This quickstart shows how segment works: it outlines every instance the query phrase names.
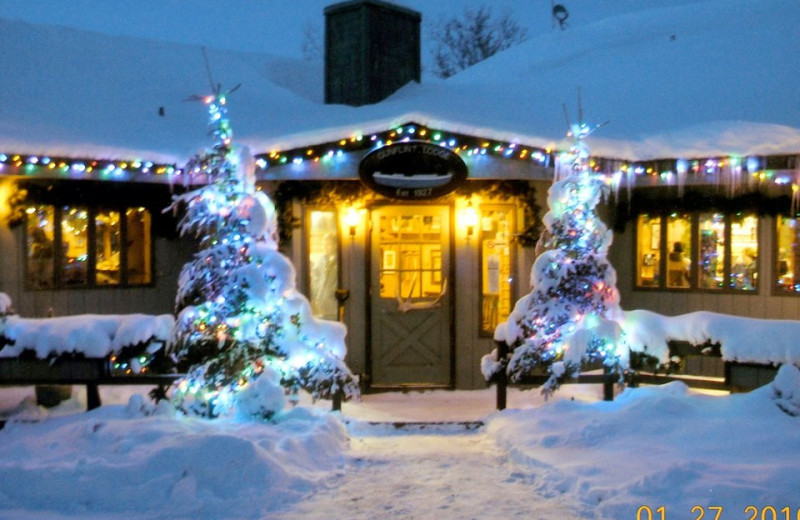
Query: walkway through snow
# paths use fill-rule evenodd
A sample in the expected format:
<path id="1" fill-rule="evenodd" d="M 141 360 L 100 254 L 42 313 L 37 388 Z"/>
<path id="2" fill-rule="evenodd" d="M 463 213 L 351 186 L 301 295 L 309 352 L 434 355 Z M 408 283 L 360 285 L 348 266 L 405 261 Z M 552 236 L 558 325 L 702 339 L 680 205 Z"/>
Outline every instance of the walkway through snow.
<path id="1" fill-rule="evenodd" d="M 278 520 L 346 519 L 359 520 L 392 519 L 415 520 L 509 519 L 570 520 L 579 518 L 571 512 L 577 510 L 563 497 L 544 498 L 535 492 L 530 471 L 517 469 L 485 434 L 480 432 L 441 434 L 364 435 L 352 436 L 348 465 L 326 489 L 305 499 L 274 517 Z"/>

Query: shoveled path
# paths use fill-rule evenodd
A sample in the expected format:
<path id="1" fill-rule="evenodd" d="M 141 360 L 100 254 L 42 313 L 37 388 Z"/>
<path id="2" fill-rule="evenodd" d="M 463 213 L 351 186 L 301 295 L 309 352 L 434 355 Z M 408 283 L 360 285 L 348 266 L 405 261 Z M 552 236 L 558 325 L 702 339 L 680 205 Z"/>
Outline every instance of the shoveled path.
<path id="1" fill-rule="evenodd" d="M 458 433 L 447 432 L 419 433 L 400 432 L 392 434 L 377 427 L 374 435 L 363 431 L 352 436 L 348 465 L 330 484 L 328 488 L 297 503 L 289 510 L 273 514 L 268 518 L 277 520 L 338 519 L 368 520 L 387 519 L 420 520 L 481 519 L 571 520 L 580 518 L 564 497 L 543 498 L 535 490 L 535 475 L 519 471 L 504 453 L 481 431 Z"/>

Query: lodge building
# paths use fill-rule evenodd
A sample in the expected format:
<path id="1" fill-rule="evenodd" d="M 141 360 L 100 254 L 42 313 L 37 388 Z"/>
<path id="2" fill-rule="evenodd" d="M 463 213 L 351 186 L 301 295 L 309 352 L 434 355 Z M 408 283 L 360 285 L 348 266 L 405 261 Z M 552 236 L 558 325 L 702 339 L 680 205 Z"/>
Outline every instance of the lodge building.
<path id="1" fill-rule="evenodd" d="M 298 287 L 309 299 L 317 317 L 342 321 L 348 326 L 348 366 L 361 376 L 365 389 L 418 388 L 481 388 L 480 358 L 493 348 L 493 330 L 529 289 L 529 277 L 559 151 L 497 138 L 502 128 L 490 135 L 465 132 L 461 124 L 415 120 L 413 114 L 398 124 L 365 124 L 370 131 L 305 142 L 285 151 L 255 150 L 259 186 L 277 204 L 281 234 L 281 249 L 296 266 Z M 594 169 L 608 180 L 609 196 L 602 207 L 603 217 L 615 234 L 610 252 L 624 309 L 647 309 L 671 316 L 701 310 L 751 317 L 789 319 L 800 318 L 800 230 L 797 219 L 800 161 L 793 155 L 756 155 L 744 157 L 698 157 L 643 161 L 597 156 Z M 29 317 L 91 313 L 172 313 L 180 268 L 197 248 L 192 239 L 177 237 L 175 216 L 163 213 L 172 193 L 183 188 L 175 178 L 182 171 L 175 165 L 0 151 L 0 290 L 10 295 L 17 313 Z M 407 82 L 420 80 L 420 14 L 378 0 L 356 0 L 326 8 L 326 103 L 356 106 L 378 103 Z"/>

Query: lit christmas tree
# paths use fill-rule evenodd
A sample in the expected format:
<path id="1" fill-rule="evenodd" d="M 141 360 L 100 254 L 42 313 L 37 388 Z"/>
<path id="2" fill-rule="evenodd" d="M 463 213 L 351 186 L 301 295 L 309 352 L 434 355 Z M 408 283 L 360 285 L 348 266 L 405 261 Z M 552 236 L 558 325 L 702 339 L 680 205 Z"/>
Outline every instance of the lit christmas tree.
<path id="1" fill-rule="evenodd" d="M 487 380 L 500 370 L 506 370 L 511 381 L 516 381 L 533 372 L 546 370 L 551 375 L 541 391 L 549 396 L 567 378 L 579 375 L 582 364 L 602 363 L 607 372 L 623 375 L 628 363 L 628 350 L 621 338 L 619 296 L 616 286 L 616 272 L 607 259 L 607 253 L 612 241 L 612 233 L 595 213 L 595 208 L 608 188 L 602 180 L 593 174 L 589 165 L 589 152 L 584 140 L 594 129 L 582 123 L 572 126 L 568 135 L 573 141 L 570 151 L 559 158 L 556 169 L 556 179 L 548 193 L 549 212 L 543 217 L 547 230 L 544 250 L 535 261 L 531 271 L 531 293 L 519 300 L 509 318 L 496 328 L 495 339 L 507 343 L 511 353 L 510 358 L 498 360 L 496 351 L 484 358 L 482 368 Z"/>
<path id="2" fill-rule="evenodd" d="M 180 310 L 173 335 L 172 350 L 188 375 L 177 383 L 172 398 L 177 407 L 187 413 L 210 417 L 240 413 L 244 415 L 268 419 L 285 407 L 285 393 L 305 389 L 316 398 L 329 398 L 339 392 L 346 398 L 358 392 L 353 376 L 342 360 L 345 354 L 345 328 L 341 323 L 317 320 L 312 316 L 309 303 L 295 288 L 295 272 L 290 260 L 278 252 L 276 216 L 274 206 L 267 196 L 255 188 L 255 170 L 252 157 L 247 148 L 234 148 L 224 93 L 202 98 L 208 106 L 211 132 L 215 141 L 213 148 L 194 158 L 186 168 L 191 175 L 203 177 L 204 187 L 175 197 L 172 207 L 186 210 L 178 226 L 182 235 L 191 233 L 200 239 L 200 250 L 182 269 L 176 303 Z"/>

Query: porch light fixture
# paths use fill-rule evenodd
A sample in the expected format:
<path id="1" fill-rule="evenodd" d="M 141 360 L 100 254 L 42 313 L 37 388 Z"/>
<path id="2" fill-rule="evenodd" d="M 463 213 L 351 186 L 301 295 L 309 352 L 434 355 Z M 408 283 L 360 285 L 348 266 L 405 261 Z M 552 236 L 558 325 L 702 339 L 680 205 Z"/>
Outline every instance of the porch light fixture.
<path id="1" fill-rule="evenodd" d="M 478 218 L 477 213 L 470 200 L 467 205 L 463 212 L 462 217 L 463 223 L 466 227 L 467 233 L 467 239 L 469 240 L 472 236 L 477 225 Z"/>
<path id="2" fill-rule="evenodd" d="M 349 227 L 349 234 L 352 239 L 355 236 L 357 227 L 359 223 L 360 219 L 359 214 L 355 208 L 350 206 L 345 214 L 344 219 L 345 224 Z"/>

